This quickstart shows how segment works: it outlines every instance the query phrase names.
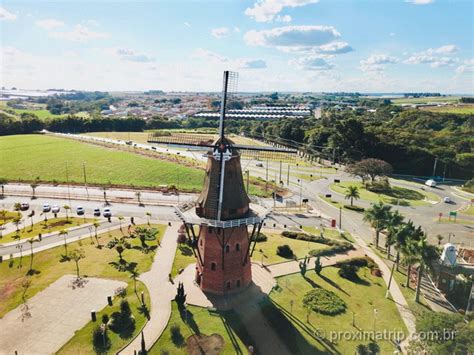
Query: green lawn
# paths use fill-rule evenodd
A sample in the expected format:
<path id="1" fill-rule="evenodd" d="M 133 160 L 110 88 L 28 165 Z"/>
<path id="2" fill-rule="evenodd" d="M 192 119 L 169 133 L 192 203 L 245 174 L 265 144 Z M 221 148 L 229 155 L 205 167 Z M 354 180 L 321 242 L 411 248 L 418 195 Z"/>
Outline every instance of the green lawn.
<path id="1" fill-rule="evenodd" d="M 438 196 L 433 193 L 420 190 L 416 190 L 395 186 L 391 186 L 391 191 L 388 193 L 378 194 L 365 189 L 361 182 L 353 181 L 345 181 L 347 182 L 335 183 L 329 185 L 332 191 L 345 195 L 347 191 L 347 186 L 357 186 L 359 189 L 360 199 L 376 203 L 380 200 L 387 203 L 396 205 L 398 200 L 400 204 L 417 206 L 424 205 L 430 205 L 430 201 L 438 202 L 440 200 Z"/>
<path id="2" fill-rule="evenodd" d="M 268 309 L 267 320 L 275 329 L 292 353 L 306 354 L 329 353 L 353 354 L 357 345 L 363 343 L 367 344 L 368 340 L 346 340 L 342 338 L 331 342 L 331 335 L 338 334 L 330 332 L 347 332 L 356 336 L 358 331 L 373 332 L 374 320 L 374 309 L 377 309 L 376 324 L 375 329 L 380 332 L 384 330 L 406 332 L 405 326 L 393 301 L 385 299 L 386 286 L 382 278 L 371 275 L 369 271 L 362 269 L 358 271 L 361 281 L 353 282 L 340 277 L 337 272 L 338 268 L 328 267 L 323 269 L 320 277 L 313 271 L 307 272 L 305 280 L 299 273 L 278 278 L 278 288 L 270 293 L 271 303 L 262 304 L 264 308 Z M 320 287 L 335 293 L 346 303 L 347 308 L 344 313 L 334 316 L 323 315 L 315 312 L 309 313 L 302 303 L 303 295 L 316 287 Z M 395 350 L 393 344 L 387 341 L 378 341 L 382 354 L 388 354 Z M 322 340 L 318 340 L 314 335 L 316 331 L 322 335 Z M 355 327 L 351 324 L 355 317 Z M 280 309 L 282 313 L 275 312 L 276 309 Z"/>
<path id="3" fill-rule="evenodd" d="M 22 260 L 18 258 L 0 263 L 0 308 L 0 317 L 2 317 L 9 311 L 21 304 L 22 281 L 29 279 L 32 282 L 27 294 L 29 299 L 65 274 L 76 274 L 75 262 L 60 262 L 61 258 L 64 253 L 64 246 L 59 246 L 34 254 L 33 265 L 34 273 L 29 277 L 30 255 L 26 249 Z M 86 257 L 80 263 L 80 274 L 90 277 L 101 277 L 129 282 L 129 273 L 120 272 L 110 265 L 109 262 L 118 260 L 118 253 L 105 247 L 98 249 L 89 238 L 84 240 L 67 244 L 69 253 L 76 248 L 80 247 L 84 249 Z M 144 255 L 139 249 L 132 248 L 124 251 L 123 258 L 129 262 L 137 262 L 139 273 L 149 270 L 154 257 L 154 251 Z M 106 245 L 109 240 L 115 236 L 122 236 L 119 229 L 108 233 L 99 234 L 99 241 L 100 245 Z M 160 225 L 151 225 L 159 230 L 159 237 L 163 236 L 166 226 Z M 129 240 L 133 246 L 140 245 L 140 241 L 136 238 Z"/>
<path id="4" fill-rule="evenodd" d="M 411 98 L 405 98 L 391 99 L 392 104 L 419 104 L 433 102 L 446 102 L 457 103 L 461 97 L 457 96 L 447 96 L 445 97 L 433 97 Z"/>
<path id="5" fill-rule="evenodd" d="M 447 224 L 470 224 L 468 225 L 474 224 L 474 219 L 464 219 L 457 217 L 456 219 L 453 217 L 452 216 L 450 220 L 448 217 L 443 217 L 440 219 L 436 219 L 434 220 L 440 222 L 438 223 Z"/>
<path id="6" fill-rule="evenodd" d="M 460 211 L 461 214 L 464 214 L 474 216 L 474 205 L 471 203 L 467 208 Z"/>
<path id="7" fill-rule="evenodd" d="M 467 105 L 465 106 L 451 106 L 431 107 L 423 108 L 423 110 L 427 110 L 428 111 L 446 113 L 461 114 L 465 114 L 470 115 L 474 114 L 474 105 Z"/>
<path id="8" fill-rule="evenodd" d="M 352 237 L 350 233 L 346 232 L 341 233 L 335 228 L 331 228 L 327 227 L 329 228 L 324 228 L 323 236 L 327 238 L 335 239 L 343 241 L 348 241 L 353 243 L 355 242 Z M 320 235 L 321 231 L 319 228 L 311 226 L 303 226 L 303 228 L 302 229 L 308 233 L 315 235 Z"/>
<path id="9" fill-rule="evenodd" d="M 171 274 L 173 278 L 178 275 L 179 270 L 182 269 L 186 268 L 188 265 L 196 262 L 196 259 L 192 250 L 192 248 L 185 244 L 178 244 L 172 269 Z"/>
<path id="10" fill-rule="evenodd" d="M 185 355 L 189 353 L 186 350 L 186 341 L 190 335 L 199 334 L 203 336 L 209 336 L 213 334 L 218 334 L 222 336 L 224 340 L 224 345 L 223 350 L 214 354 L 247 354 L 246 344 L 252 343 L 245 328 L 243 328 L 238 317 L 233 311 L 223 312 L 210 311 L 205 308 L 194 306 L 187 306 L 188 313 L 187 318 L 189 322 L 185 323 L 186 317 L 181 315 L 175 302 L 172 302 L 172 310 L 171 317 L 167 326 L 159 339 L 153 346 L 147 354 L 153 355 L 170 354 L 174 355 L 179 354 Z M 172 326 L 179 326 L 179 334 L 177 331 L 177 336 L 173 337 L 171 331 Z"/>
<path id="11" fill-rule="evenodd" d="M 14 112 L 18 116 L 24 113 L 28 113 L 36 115 L 39 119 L 43 120 L 49 118 L 64 117 L 68 114 L 64 114 L 56 115 L 58 114 L 53 114 L 47 110 L 45 104 L 39 104 L 31 105 L 31 108 L 27 109 L 15 109 L 10 107 L 6 105 L 6 102 L 2 101 L 0 104 L 0 111 L 2 110 Z M 90 116 L 88 112 L 79 112 L 74 114 L 75 116 L 84 117 L 86 118 Z"/>
<path id="12" fill-rule="evenodd" d="M 63 138 L 40 135 L 17 135 L 0 137 L 0 159 L 2 163 L 0 167 L 0 176 L 9 180 L 31 181 L 39 177 L 41 181 L 66 182 L 66 162 L 68 166 L 69 182 L 83 183 L 84 179 L 83 170 L 83 163 L 85 163 L 88 184 L 107 184 L 143 187 L 157 187 L 161 185 L 178 185 L 182 191 L 199 191 L 202 186 L 204 175 L 204 170 L 194 168 L 167 161 L 159 160 L 131 153 L 109 149 Z M 250 194 L 265 195 L 264 188 L 250 184 Z"/>
<path id="13" fill-rule="evenodd" d="M 294 259 L 284 258 L 276 254 L 277 248 L 278 246 L 288 244 L 292 250 L 297 259 L 304 258 L 312 249 L 323 249 L 328 247 L 323 244 L 288 238 L 284 237 L 280 234 L 274 233 L 265 233 L 268 239 L 264 242 L 258 242 L 255 247 L 253 255 L 253 260 L 262 261 L 262 255 L 263 257 L 263 263 L 267 265 L 276 263 L 289 261 Z"/>
<path id="14" fill-rule="evenodd" d="M 9 243 L 18 239 L 13 238 L 17 235 L 20 236 L 19 240 L 33 237 L 37 237 L 40 232 L 42 235 L 50 233 L 59 231 L 63 229 L 67 229 L 79 226 L 86 223 L 90 223 L 94 222 L 94 219 L 89 219 L 73 217 L 69 217 L 69 219 L 63 218 L 54 218 L 48 219 L 46 223 L 43 219 L 41 222 L 34 223 L 31 227 L 31 223 L 29 218 L 25 218 L 23 222 L 19 226 L 20 231 L 17 233 L 16 231 L 3 236 L 0 240 L 0 244 L 3 243 Z"/>
<path id="15" fill-rule="evenodd" d="M 0 226 L 1 226 L 10 222 L 15 218 L 18 217 L 22 218 L 20 217 L 22 216 L 20 212 L 15 212 L 4 210 L 0 210 Z"/>

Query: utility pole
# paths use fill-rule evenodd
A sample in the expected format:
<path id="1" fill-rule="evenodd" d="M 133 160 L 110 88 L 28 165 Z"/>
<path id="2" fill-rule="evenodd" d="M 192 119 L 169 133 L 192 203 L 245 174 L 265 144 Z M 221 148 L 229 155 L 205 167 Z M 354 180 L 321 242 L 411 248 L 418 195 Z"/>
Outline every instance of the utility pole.
<path id="1" fill-rule="evenodd" d="M 280 160 L 279 176 L 278 184 L 279 183 L 282 181 L 282 161 Z"/>
<path id="2" fill-rule="evenodd" d="M 68 194 L 69 206 L 71 206 L 70 188 L 69 183 L 68 165 L 68 162 L 66 162 L 66 174 L 67 188 Z"/>
<path id="3" fill-rule="evenodd" d="M 268 169 L 269 159 L 267 155 L 266 173 L 266 176 L 265 180 L 266 182 L 265 189 L 267 192 L 268 182 Z"/>
<path id="4" fill-rule="evenodd" d="M 290 184 L 290 165 L 288 162 L 288 167 L 287 182 L 287 186 L 291 185 Z"/>
<path id="5" fill-rule="evenodd" d="M 88 201 L 89 199 L 88 189 L 87 185 L 86 170 L 85 162 L 83 162 L 83 170 L 84 184 L 86 191 Z"/>
<path id="6" fill-rule="evenodd" d="M 432 176 L 435 177 L 436 170 L 438 158 L 436 155 L 433 168 L 433 172 Z"/>
<path id="7" fill-rule="evenodd" d="M 340 207 L 339 210 L 339 229 L 342 229 L 342 207 Z"/>

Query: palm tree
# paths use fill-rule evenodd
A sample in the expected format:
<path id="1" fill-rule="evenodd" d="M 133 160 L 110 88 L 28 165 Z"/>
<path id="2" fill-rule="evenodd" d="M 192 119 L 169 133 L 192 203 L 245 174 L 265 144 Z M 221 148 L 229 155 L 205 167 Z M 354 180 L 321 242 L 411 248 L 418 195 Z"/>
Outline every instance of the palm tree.
<path id="1" fill-rule="evenodd" d="M 415 243 L 415 251 L 418 259 L 419 265 L 417 276 L 417 280 L 415 296 L 415 302 L 419 303 L 420 292 L 422 279 L 424 270 L 431 267 L 432 262 L 439 258 L 438 252 L 435 246 L 428 244 L 427 239 L 425 234 L 421 239 Z"/>
<path id="2" fill-rule="evenodd" d="M 80 260 L 85 258 L 85 252 L 84 250 L 80 248 L 75 248 L 77 249 L 74 249 L 70 256 L 72 260 L 74 260 L 76 267 L 77 278 L 80 278 L 79 271 L 79 262 Z"/>
<path id="3" fill-rule="evenodd" d="M 21 203 L 17 202 L 15 202 L 14 205 L 14 210 L 16 211 L 20 211 L 21 209 Z"/>
<path id="4" fill-rule="evenodd" d="M 141 200 L 141 193 L 142 192 L 139 191 L 135 192 L 135 195 L 137 198 L 139 206 L 140 206 L 142 205 Z"/>
<path id="5" fill-rule="evenodd" d="M 387 224 L 388 215 L 391 210 L 391 206 L 385 204 L 381 201 L 377 204 L 372 204 L 372 207 L 366 210 L 364 214 L 363 220 L 370 223 L 371 227 L 375 229 L 375 239 L 374 243 L 377 248 L 379 243 L 379 238 L 380 232 L 386 228 Z"/>
<path id="6" fill-rule="evenodd" d="M 2 177 L 0 177 L 0 184 L 2 192 L 1 196 L 2 200 L 5 196 L 4 195 L 4 186 L 8 184 L 8 180 Z"/>
<path id="7" fill-rule="evenodd" d="M 149 227 L 150 225 L 150 221 L 151 213 L 150 212 L 146 212 L 147 219 L 147 223 Z"/>
<path id="8" fill-rule="evenodd" d="M 35 191 L 39 184 L 38 185 L 38 180 L 40 179 L 36 178 L 35 181 L 36 182 L 31 183 L 30 186 L 32 189 L 32 195 L 31 199 L 36 199 L 35 192 Z"/>
<path id="9" fill-rule="evenodd" d="M 68 211 L 72 208 L 68 205 L 64 205 L 63 208 L 65 209 L 66 215 L 66 221 L 68 221 Z"/>
<path id="10" fill-rule="evenodd" d="M 135 269 L 137 268 L 134 268 L 130 270 L 130 278 L 132 278 L 134 282 L 134 292 L 137 296 L 138 298 L 137 289 L 137 280 L 140 275 L 140 273 Z"/>
<path id="11" fill-rule="evenodd" d="M 118 216 L 118 218 L 120 226 L 120 230 L 122 233 L 123 234 L 122 226 L 122 222 L 124 218 L 123 216 Z"/>
<path id="12" fill-rule="evenodd" d="M 108 205 L 107 196 L 107 192 L 105 192 L 109 189 L 108 188 L 107 186 L 104 186 L 101 188 L 103 192 L 104 200 L 105 205 Z"/>
<path id="13" fill-rule="evenodd" d="M 68 231 L 64 229 L 62 229 L 59 233 L 60 236 L 63 236 L 64 240 L 65 255 L 67 258 L 68 254 L 67 243 L 67 239 Z"/>
<path id="14" fill-rule="evenodd" d="M 391 252 L 391 246 L 395 244 L 396 245 L 400 244 L 397 242 L 402 242 L 402 240 L 399 240 L 399 237 L 403 237 L 403 235 L 398 235 L 399 230 L 403 227 L 404 223 L 403 224 L 404 217 L 397 211 L 393 212 L 389 212 L 388 215 L 386 229 L 386 236 L 387 256 L 390 260 Z"/>
<path id="15" fill-rule="evenodd" d="M 19 232 L 19 225 L 21 224 L 21 220 L 20 216 L 16 216 L 18 217 L 13 218 L 12 222 L 16 227 L 16 233 L 18 236 Z"/>
<path id="16" fill-rule="evenodd" d="M 356 199 L 356 200 L 360 198 L 359 190 L 357 186 L 353 185 L 347 187 L 347 190 L 345 195 L 345 199 L 350 199 L 351 205 L 352 207 L 353 205 L 353 200 Z"/>
<path id="17" fill-rule="evenodd" d="M 98 237 L 97 230 L 100 225 L 101 224 L 97 221 L 94 221 L 93 226 L 95 229 L 95 237 L 97 244 L 97 246 L 100 246 L 98 239 Z"/>

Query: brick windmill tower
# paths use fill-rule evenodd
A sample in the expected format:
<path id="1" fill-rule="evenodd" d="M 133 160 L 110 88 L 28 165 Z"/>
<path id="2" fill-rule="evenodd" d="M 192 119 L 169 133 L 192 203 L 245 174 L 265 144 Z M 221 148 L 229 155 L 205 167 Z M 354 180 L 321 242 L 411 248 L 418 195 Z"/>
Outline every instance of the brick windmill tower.
<path id="1" fill-rule="evenodd" d="M 244 151 L 262 154 L 296 154 L 295 150 L 269 147 L 246 146 L 235 144 L 225 136 L 225 118 L 229 87 L 234 87 L 237 79 L 237 73 L 224 71 L 223 86 L 220 115 L 219 136 L 212 144 L 203 144 L 202 140 L 194 141 L 187 136 L 185 141 L 180 141 L 172 137 L 153 134 L 149 137 L 148 142 L 153 143 L 208 147 L 206 172 L 202 191 L 196 202 L 183 204 L 177 207 L 176 211 L 179 217 L 183 222 L 182 230 L 185 230 L 197 261 L 196 266 L 195 281 L 204 292 L 220 295 L 235 293 L 244 289 L 252 282 L 251 265 L 250 259 L 255 245 L 255 238 L 259 233 L 263 223 L 269 212 L 260 206 L 251 204 L 244 186 L 240 157 L 240 151 Z"/>

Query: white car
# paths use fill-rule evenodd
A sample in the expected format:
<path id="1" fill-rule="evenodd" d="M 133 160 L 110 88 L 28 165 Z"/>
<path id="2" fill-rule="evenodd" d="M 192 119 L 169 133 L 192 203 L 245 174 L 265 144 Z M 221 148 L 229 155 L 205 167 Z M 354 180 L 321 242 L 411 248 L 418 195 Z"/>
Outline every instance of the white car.
<path id="1" fill-rule="evenodd" d="M 44 204 L 43 207 L 43 213 L 50 212 L 51 210 L 51 206 L 48 204 Z"/>
<path id="2" fill-rule="evenodd" d="M 110 209 L 111 208 L 104 208 L 103 212 L 103 216 L 107 218 L 112 217 L 112 213 Z"/>
<path id="3" fill-rule="evenodd" d="M 57 205 L 53 205 L 51 209 L 51 212 L 55 214 L 59 213 L 60 211 L 60 207 Z"/>
<path id="4" fill-rule="evenodd" d="M 263 167 L 263 163 L 256 163 L 256 166 L 259 167 Z"/>
<path id="5" fill-rule="evenodd" d="M 77 216 L 78 215 L 84 215 L 85 211 L 83 207 L 82 206 L 78 206 L 76 209 Z"/>
<path id="6" fill-rule="evenodd" d="M 444 197 L 443 200 L 444 203 L 452 203 L 453 202 L 450 197 Z"/>
<path id="7" fill-rule="evenodd" d="M 427 186 L 432 187 L 436 187 L 437 185 L 436 181 L 431 179 L 430 179 L 426 181 L 425 184 Z"/>

